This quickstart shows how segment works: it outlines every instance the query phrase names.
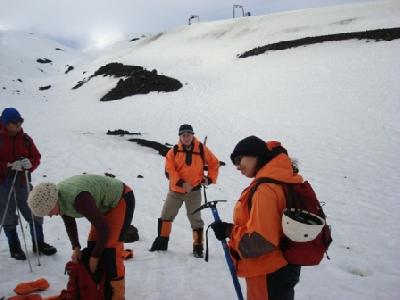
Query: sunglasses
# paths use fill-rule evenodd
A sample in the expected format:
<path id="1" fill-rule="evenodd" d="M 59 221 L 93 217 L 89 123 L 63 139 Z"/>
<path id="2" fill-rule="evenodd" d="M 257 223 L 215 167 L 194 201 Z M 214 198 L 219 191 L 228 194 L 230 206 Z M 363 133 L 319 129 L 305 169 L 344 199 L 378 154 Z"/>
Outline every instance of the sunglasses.
<path id="1" fill-rule="evenodd" d="M 236 156 L 233 160 L 233 164 L 236 166 L 239 166 L 243 156 Z"/>
<path id="2" fill-rule="evenodd" d="M 11 124 L 15 125 L 22 124 L 24 122 L 23 118 L 22 120 L 18 120 L 10 121 Z"/>

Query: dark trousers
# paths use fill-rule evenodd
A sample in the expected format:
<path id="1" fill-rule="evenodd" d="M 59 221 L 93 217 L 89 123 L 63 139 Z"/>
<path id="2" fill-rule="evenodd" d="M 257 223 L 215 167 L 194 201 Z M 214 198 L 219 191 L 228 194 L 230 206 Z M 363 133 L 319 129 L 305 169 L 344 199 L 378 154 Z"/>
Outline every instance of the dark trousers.
<path id="1" fill-rule="evenodd" d="M 247 290 L 247 300 L 294 300 L 294 286 L 299 282 L 300 272 L 300 266 L 292 265 L 289 264 L 285 266 L 270 274 L 253 277 L 246 278 Z"/>
<path id="2" fill-rule="evenodd" d="M 12 191 L 10 199 L 8 197 L 10 191 L 12 182 L 13 176 L 8 176 L 2 179 L 0 186 L 0 218 L 2 218 L 5 212 L 6 205 L 8 200 L 8 207 L 3 225 L 5 229 L 14 229 L 18 224 L 18 218 L 16 213 L 17 205 L 19 210 L 26 221 L 31 224 L 32 222 L 32 214 L 30 209 L 27 204 L 28 193 L 27 186 L 24 180 L 20 176 L 24 176 L 21 172 L 17 177 L 14 187 L 15 187 L 15 195 Z M 43 218 L 38 217 L 34 217 L 35 224 L 43 224 Z"/>
<path id="3" fill-rule="evenodd" d="M 35 217 L 32 220 L 32 213 L 27 204 L 27 200 L 29 191 L 23 173 L 19 173 L 15 181 L 14 188 L 12 185 L 13 176 L 9 175 L 3 178 L 0 184 L 0 222 L 5 213 L 4 225 L 4 231 L 7 237 L 10 248 L 16 249 L 20 248 L 20 244 L 16 228 L 18 224 L 17 207 L 19 211 L 24 218 L 30 225 L 30 232 L 33 240 L 34 235 L 33 231 L 36 231 L 38 243 L 42 243 L 44 241 L 42 225 L 43 223 L 43 218 L 39 217 Z M 8 201 L 8 209 L 5 211 Z M 33 221 L 34 219 L 34 226 L 33 227 Z"/>
<path id="4" fill-rule="evenodd" d="M 294 300 L 294 289 L 295 285 L 299 282 L 301 268 L 300 266 L 288 264 L 288 265 L 266 276 L 268 291 L 269 300 Z"/>

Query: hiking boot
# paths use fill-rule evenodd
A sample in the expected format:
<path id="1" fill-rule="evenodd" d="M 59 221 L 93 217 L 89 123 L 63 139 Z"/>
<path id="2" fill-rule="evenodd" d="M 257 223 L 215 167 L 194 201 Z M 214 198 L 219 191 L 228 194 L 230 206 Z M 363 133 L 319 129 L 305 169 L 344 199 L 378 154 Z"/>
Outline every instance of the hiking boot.
<path id="1" fill-rule="evenodd" d="M 26 256 L 23 250 L 19 247 L 11 247 L 10 249 L 10 253 L 11 257 L 17 260 L 26 260 Z"/>
<path id="2" fill-rule="evenodd" d="M 166 251 L 168 247 L 169 238 L 168 237 L 164 237 L 158 236 L 154 241 L 149 251 Z"/>
<path id="3" fill-rule="evenodd" d="M 19 240 L 17 232 L 15 227 L 13 228 L 4 228 L 4 231 L 6 236 L 8 240 L 9 248 L 11 257 L 16 259 L 17 260 L 26 260 L 26 256 L 24 252 L 21 248 L 20 240 Z"/>
<path id="4" fill-rule="evenodd" d="M 193 229 L 193 256 L 197 258 L 203 258 L 203 228 Z"/>
<path id="5" fill-rule="evenodd" d="M 193 256 L 197 258 L 203 258 L 203 246 L 201 245 L 193 245 Z"/>
<path id="6" fill-rule="evenodd" d="M 124 243 L 131 243 L 139 240 L 139 237 L 138 230 L 135 226 L 131 225 L 129 225 L 126 230 L 124 234 L 123 239 Z"/>
<path id="7" fill-rule="evenodd" d="M 54 247 L 44 242 L 42 242 L 38 244 L 39 253 L 43 254 L 48 256 L 53 255 L 57 252 L 57 249 Z M 33 247 L 33 252 L 36 253 L 36 248 L 34 244 Z"/>
<path id="8" fill-rule="evenodd" d="M 158 235 L 156 239 L 154 241 L 149 251 L 158 251 L 156 250 L 166 251 L 168 247 L 169 237 L 171 231 L 172 225 L 172 221 L 168 220 L 163 220 L 159 218 L 158 221 Z"/>

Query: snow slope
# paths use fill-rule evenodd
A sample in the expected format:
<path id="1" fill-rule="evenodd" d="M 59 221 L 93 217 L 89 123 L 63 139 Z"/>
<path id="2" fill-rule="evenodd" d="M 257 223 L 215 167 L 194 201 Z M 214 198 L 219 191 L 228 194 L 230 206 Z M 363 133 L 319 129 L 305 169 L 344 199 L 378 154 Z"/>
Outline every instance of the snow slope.
<path id="1" fill-rule="evenodd" d="M 148 249 L 156 235 L 157 221 L 168 186 L 164 176 L 164 159 L 152 150 L 127 141 L 128 137 L 106 136 L 107 130 L 121 129 L 143 133 L 142 138 L 175 144 L 179 125 L 187 122 L 193 125 L 197 136 L 202 140 L 207 134 L 209 147 L 227 165 L 221 168 L 218 184 L 207 189 L 209 199 L 227 199 L 228 203 L 218 206 L 222 220 L 231 220 L 233 206 L 241 191 L 249 182 L 234 169 L 228 157 L 237 141 L 253 133 L 265 139 L 280 140 L 292 156 L 299 159 L 301 174 L 313 184 L 320 199 L 326 203 L 325 209 L 333 229 L 334 241 L 329 252 L 331 260 L 324 260 L 320 266 L 303 268 L 301 280 L 296 289 L 296 299 L 320 298 L 327 299 L 398 299 L 400 274 L 398 249 L 400 245 L 398 214 L 400 133 L 399 119 L 400 41 L 381 42 L 352 40 L 341 42 L 331 42 L 264 54 L 240 60 L 235 56 L 252 48 L 274 42 L 324 34 L 396 27 L 400 26 L 400 5 L 397 0 L 306 10 L 206 23 L 197 23 L 133 42 L 120 42 L 102 51 L 82 53 L 47 39 L 39 34 L 0 30 L 0 109 L 12 106 L 18 108 L 25 118 L 24 128 L 35 140 L 43 156 L 42 163 L 33 176 L 33 184 L 43 181 L 59 181 L 66 177 L 83 173 L 112 173 L 134 187 L 137 204 L 133 222 L 139 229 L 140 241 L 127 245 L 136 251 L 136 258 L 126 263 L 127 299 L 236 299 L 220 243 L 210 234 L 210 259 L 208 263 L 191 257 L 191 231 L 183 208 L 174 223 L 168 252 L 151 254 Z M 54 295 L 66 286 L 64 266 L 70 255 L 70 246 L 60 218 L 46 218 L 45 223 L 46 239 L 60 250 L 55 257 L 42 257 L 40 267 L 32 257 L 34 272 L 30 273 L 27 263 L 10 260 L 4 235 L 0 235 L 0 295 L 10 296 L 17 282 L 46 277 L 52 286 L 41 295 Z M 177 79 L 185 86 L 176 92 L 132 96 L 119 101 L 99 102 L 100 98 L 115 85 L 118 79 L 96 77 L 80 88 L 71 90 L 75 84 L 109 62 L 139 65 Z M 88 225 L 85 220 L 79 220 L 81 242 L 85 241 Z M 38 58 L 50 58 L 54 63 L 43 65 L 36 62 Z M 211 211 L 203 211 L 205 223 L 212 223 Z M 75 69 L 65 75 L 66 65 L 73 65 Z M 39 91 L 38 86 L 50 85 L 50 90 Z M 31 249 L 30 237 L 26 242 Z"/>

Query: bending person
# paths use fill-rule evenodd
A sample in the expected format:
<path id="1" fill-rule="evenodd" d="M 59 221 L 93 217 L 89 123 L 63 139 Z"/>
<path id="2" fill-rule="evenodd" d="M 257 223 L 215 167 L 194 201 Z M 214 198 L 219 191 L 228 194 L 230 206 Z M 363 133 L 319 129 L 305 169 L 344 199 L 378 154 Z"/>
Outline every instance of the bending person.
<path id="1" fill-rule="evenodd" d="M 67 233 L 72 245 L 72 260 L 77 262 L 81 257 L 80 246 L 75 218 L 85 217 L 92 224 L 88 239 L 88 246 L 91 251 L 89 262 L 89 268 L 93 274 L 100 264 L 106 274 L 106 279 L 110 284 L 113 293 L 112 300 L 125 299 L 125 269 L 122 256 L 123 246 L 126 231 L 132 220 L 135 206 L 135 199 L 132 189 L 117 179 L 98 175 L 76 175 L 61 181 L 57 186 L 53 183 L 42 183 L 36 186 L 29 195 L 28 204 L 36 216 L 46 216 L 61 215 L 65 224 Z"/>

